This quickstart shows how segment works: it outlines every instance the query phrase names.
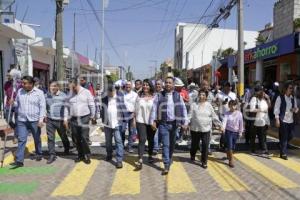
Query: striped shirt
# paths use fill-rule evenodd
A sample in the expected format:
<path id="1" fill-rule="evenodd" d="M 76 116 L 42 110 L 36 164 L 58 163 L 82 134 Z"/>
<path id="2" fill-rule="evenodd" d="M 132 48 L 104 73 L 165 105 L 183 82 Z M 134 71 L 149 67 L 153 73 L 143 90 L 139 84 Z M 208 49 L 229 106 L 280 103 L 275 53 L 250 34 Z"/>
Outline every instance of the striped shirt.
<path id="1" fill-rule="evenodd" d="M 68 114 L 65 109 L 65 102 L 67 97 L 66 94 L 60 91 L 59 91 L 55 94 L 48 93 L 46 96 L 46 103 L 47 113 L 47 117 L 54 120 L 62 120 L 68 117 L 67 114 Z"/>
<path id="2" fill-rule="evenodd" d="M 22 122 L 28 121 L 32 121 L 30 122 L 37 121 L 42 122 L 44 118 L 46 115 L 46 102 L 45 97 L 43 91 L 40 90 L 34 87 L 31 91 L 28 92 L 22 88 L 18 92 L 16 99 L 16 105 L 18 116 L 18 121 L 24 121 Z"/>

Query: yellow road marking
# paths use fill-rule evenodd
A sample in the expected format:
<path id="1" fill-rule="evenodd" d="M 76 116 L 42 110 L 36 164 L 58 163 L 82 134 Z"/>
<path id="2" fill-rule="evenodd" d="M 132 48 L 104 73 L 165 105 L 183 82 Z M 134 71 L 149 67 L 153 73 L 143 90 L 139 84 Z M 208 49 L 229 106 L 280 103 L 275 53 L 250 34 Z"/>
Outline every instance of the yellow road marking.
<path id="1" fill-rule="evenodd" d="M 84 191 L 96 168 L 100 161 L 96 160 L 91 160 L 91 164 L 87 165 L 85 163 L 81 162 L 77 164 L 76 165 L 73 169 L 67 176 L 53 192 L 50 196 L 80 196 Z"/>
<path id="2" fill-rule="evenodd" d="M 251 156 L 244 154 L 235 154 L 235 157 L 241 162 L 259 174 L 271 182 L 279 187 L 284 188 L 295 188 L 299 185 L 290 180 L 286 178 L 271 168 L 263 164 L 255 159 Z"/>
<path id="3" fill-rule="evenodd" d="M 278 157 L 272 157 L 271 159 L 277 162 L 285 167 L 290 169 L 300 174 L 300 163 L 295 161 L 295 160 L 289 158 L 289 160 L 284 160 Z"/>
<path id="4" fill-rule="evenodd" d="M 208 160 L 208 167 L 207 169 L 209 173 L 222 189 L 227 192 L 232 191 L 244 191 L 249 190 L 249 187 L 232 172 L 227 166 L 222 163 L 220 163 L 214 158 Z"/>
<path id="5" fill-rule="evenodd" d="M 30 153 L 34 151 L 35 147 L 33 138 L 32 137 L 32 141 L 28 142 L 27 143 L 26 147 L 25 152 Z M 13 154 L 9 154 L 11 155 L 6 156 L 4 160 L 4 164 L 2 165 L 6 166 L 13 162 L 14 162 L 15 159 Z M 47 142 L 47 136 L 48 135 L 45 134 L 41 135 L 41 142 Z"/>
<path id="6" fill-rule="evenodd" d="M 169 173 L 165 178 L 167 185 L 168 193 L 191 193 L 196 192 L 196 190 L 191 181 L 187 173 L 182 164 L 178 161 L 176 161 L 174 160 L 172 165 L 171 165 Z"/>
<path id="7" fill-rule="evenodd" d="M 140 193 L 140 171 L 135 171 L 134 161 L 138 158 L 130 157 L 128 159 L 127 157 L 125 162 L 123 162 L 123 167 L 122 169 L 118 169 L 115 175 L 111 190 L 110 195 L 135 195 Z"/>

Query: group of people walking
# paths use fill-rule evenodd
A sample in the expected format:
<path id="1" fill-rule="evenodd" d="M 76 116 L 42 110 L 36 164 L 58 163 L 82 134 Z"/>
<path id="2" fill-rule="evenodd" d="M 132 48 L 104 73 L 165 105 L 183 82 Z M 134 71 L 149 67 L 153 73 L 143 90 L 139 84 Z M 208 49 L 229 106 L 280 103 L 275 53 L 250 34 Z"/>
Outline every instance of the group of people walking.
<path id="1" fill-rule="evenodd" d="M 279 129 L 280 157 L 287 160 L 287 146 L 292 136 L 294 119 L 292 115 L 298 112 L 297 102 L 293 95 L 293 84 L 285 84 L 285 92 L 277 97 L 273 104 L 270 96 L 265 93 L 265 89 L 261 85 L 257 85 L 252 89 L 247 91 L 240 102 L 229 83 L 225 83 L 221 91 L 219 85 L 211 89 L 207 81 L 203 80 L 199 88 L 193 83 L 186 89 L 180 79 L 171 77 L 166 78 L 163 82 L 159 80 L 152 81 L 148 79 L 142 80 L 136 80 L 134 84 L 130 81 L 114 84 L 109 84 L 104 91 L 97 91 L 93 94 L 86 86 L 85 80 L 81 81 L 74 79 L 69 80 L 68 95 L 62 91 L 57 81 L 50 81 L 49 90 L 46 94 L 35 86 L 33 77 L 25 75 L 22 79 L 22 85 L 15 96 L 11 96 L 7 101 L 7 105 L 13 106 L 16 113 L 16 126 L 15 131 L 18 145 L 15 162 L 11 164 L 16 167 L 23 167 L 26 142 L 29 132 L 32 133 L 35 145 L 35 159 L 39 162 L 42 158 L 41 135 L 41 129 L 46 123 L 49 155 L 47 163 L 51 164 L 56 160 L 55 145 L 55 136 L 56 130 L 61 138 L 64 148 L 64 153 L 69 154 L 71 146 L 66 132 L 70 129 L 72 142 L 76 147 L 78 155 L 75 161 L 90 164 L 91 158 L 89 131 L 89 123 L 95 124 L 99 114 L 104 128 L 106 152 L 106 160 L 110 162 L 113 158 L 113 138 L 115 144 L 116 168 L 123 168 L 125 145 L 125 134 L 128 129 L 128 138 L 127 149 L 129 153 L 133 153 L 133 143 L 138 137 L 138 157 L 136 161 L 136 167 L 141 170 L 144 162 L 144 155 L 147 142 L 148 162 L 152 163 L 160 145 L 162 148 L 163 174 L 168 174 L 173 161 L 173 156 L 176 140 L 190 133 L 191 140 L 190 155 L 191 162 L 195 161 L 197 151 L 201 149 L 201 162 L 203 168 L 207 168 L 207 162 L 212 140 L 212 129 L 218 129 L 221 133 L 220 146 L 226 149 L 229 167 L 234 167 L 233 156 L 237 140 L 244 134 L 246 142 L 250 144 L 250 151 L 256 154 L 255 141 L 257 135 L 263 155 L 269 154 L 266 141 L 266 130 L 270 123 L 270 108 L 274 111 L 275 124 Z M 96 86 L 100 90 L 100 86 Z"/>

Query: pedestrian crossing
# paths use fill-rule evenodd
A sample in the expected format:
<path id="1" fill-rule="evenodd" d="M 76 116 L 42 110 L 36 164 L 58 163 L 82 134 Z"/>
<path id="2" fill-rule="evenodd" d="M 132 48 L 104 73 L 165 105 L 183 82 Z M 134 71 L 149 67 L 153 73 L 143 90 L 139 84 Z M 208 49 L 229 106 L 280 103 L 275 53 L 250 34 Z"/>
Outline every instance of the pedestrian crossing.
<path id="1" fill-rule="evenodd" d="M 180 194 L 194 194 L 203 191 L 203 185 L 208 184 L 213 184 L 215 191 L 228 193 L 233 192 L 252 192 L 257 186 L 252 185 L 255 178 L 265 181 L 270 187 L 275 187 L 283 190 L 300 188 L 300 158 L 289 158 L 289 160 L 283 160 L 274 155 L 269 159 L 265 159 L 250 155 L 246 153 L 236 153 L 235 158 L 236 168 L 232 169 L 227 166 L 227 160 L 220 159 L 220 154 L 210 157 L 208 163 L 208 169 L 203 169 L 195 163 L 191 163 L 188 156 L 175 156 L 174 160 L 169 173 L 167 176 L 158 175 L 158 169 L 164 166 L 159 156 L 154 168 L 149 165 L 145 165 L 142 170 L 137 170 L 134 163 L 138 158 L 135 156 L 127 156 L 123 163 L 123 168 L 116 170 L 112 164 L 102 160 L 92 159 L 91 165 L 87 165 L 82 162 L 75 164 L 73 168 L 69 170 L 68 167 L 64 177 L 57 177 L 59 181 L 55 184 L 49 192 L 49 196 L 58 198 L 62 197 L 80 197 L 85 195 L 86 191 L 90 184 L 96 185 L 102 183 L 98 180 L 107 181 L 106 185 L 107 195 L 111 197 L 122 196 L 137 196 L 145 192 L 142 187 L 145 182 L 150 180 L 147 178 L 148 174 L 142 174 L 148 171 L 153 171 L 152 175 L 156 175 L 155 179 L 151 178 L 150 181 L 157 180 L 146 184 L 157 188 L 156 184 L 163 184 L 166 190 L 167 194 L 173 195 Z M 29 171 L 29 174 L 43 176 L 48 175 L 57 174 L 59 170 L 55 165 L 42 169 L 33 166 L 31 169 L 21 168 L 13 173 L 5 168 L 0 170 L 0 176 L 5 175 L 5 176 L 16 175 L 22 176 Z M 23 183 L 0 182 L 0 194 L 5 192 L 8 193 L 12 190 L 8 186 L 13 184 L 16 189 L 15 194 L 28 194 L 39 190 L 38 181 L 30 182 L 26 185 L 23 181 Z M 95 175 L 97 170 L 104 171 L 110 174 L 104 177 L 110 177 L 110 181 L 102 178 Z M 199 184 L 199 180 L 204 180 L 207 182 Z M 105 170 L 110 166 L 113 170 Z M 27 186 L 20 189 L 22 184 Z M 281 173 L 283 168 L 286 173 Z M 248 174 L 241 176 L 241 173 Z"/>

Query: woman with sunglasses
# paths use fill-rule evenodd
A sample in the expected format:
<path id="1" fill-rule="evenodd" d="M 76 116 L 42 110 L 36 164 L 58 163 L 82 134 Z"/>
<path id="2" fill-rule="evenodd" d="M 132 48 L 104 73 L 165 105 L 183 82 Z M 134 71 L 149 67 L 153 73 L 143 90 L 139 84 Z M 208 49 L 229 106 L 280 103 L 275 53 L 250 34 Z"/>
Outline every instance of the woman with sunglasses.
<path id="1" fill-rule="evenodd" d="M 149 155 L 148 159 L 149 163 L 153 163 L 153 156 L 152 158 L 153 152 L 154 142 L 155 130 L 153 130 L 150 124 L 150 114 L 152 109 L 154 97 L 154 88 L 149 79 L 145 79 L 143 82 L 142 89 L 140 93 L 138 95 L 135 106 L 135 113 L 137 130 L 139 139 L 138 150 L 138 161 L 136 164 L 138 169 L 142 169 L 143 160 L 143 156 L 145 149 L 145 145 L 147 139 L 148 142 L 148 155 Z"/>
<path id="2" fill-rule="evenodd" d="M 210 137 L 210 132 L 212 129 L 212 123 L 216 124 L 217 126 L 221 127 L 222 125 L 211 104 L 207 100 L 208 92 L 202 89 L 199 92 L 199 100 L 196 102 L 192 102 L 189 114 L 191 134 L 191 147 L 190 152 L 191 160 L 195 162 L 195 158 L 197 151 L 200 147 L 200 139 L 202 144 L 201 149 L 201 160 L 202 166 L 205 170 L 207 168 L 208 152 L 208 148 Z"/>

